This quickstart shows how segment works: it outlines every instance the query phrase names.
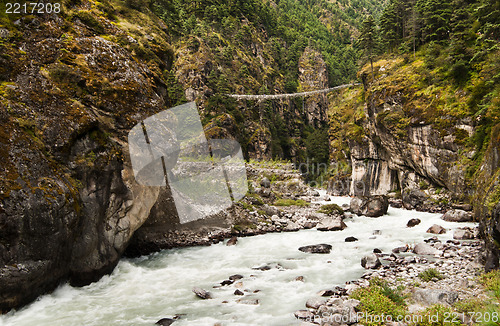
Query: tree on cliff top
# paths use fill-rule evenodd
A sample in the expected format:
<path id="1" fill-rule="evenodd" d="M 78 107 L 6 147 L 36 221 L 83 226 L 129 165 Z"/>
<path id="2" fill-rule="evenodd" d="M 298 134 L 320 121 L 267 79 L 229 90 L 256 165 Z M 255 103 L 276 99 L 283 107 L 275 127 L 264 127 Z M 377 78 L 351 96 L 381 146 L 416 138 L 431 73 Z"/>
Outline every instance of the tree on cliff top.
<path id="1" fill-rule="evenodd" d="M 373 59 L 374 51 L 377 45 L 376 36 L 376 26 L 374 18 L 370 15 L 362 24 L 361 34 L 359 40 L 361 46 L 364 52 L 364 55 L 368 57 L 370 61 L 371 67 L 372 80 L 374 80 Z"/>

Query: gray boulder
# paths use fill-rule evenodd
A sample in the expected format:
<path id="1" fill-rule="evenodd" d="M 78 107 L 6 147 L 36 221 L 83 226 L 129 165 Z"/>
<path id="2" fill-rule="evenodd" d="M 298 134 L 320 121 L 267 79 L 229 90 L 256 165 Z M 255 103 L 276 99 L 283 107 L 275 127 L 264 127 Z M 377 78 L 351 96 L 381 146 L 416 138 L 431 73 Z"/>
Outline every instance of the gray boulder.
<path id="1" fill-rule="evenodd" d="M 428 306 L 438 304 L 442 304 L 451 305 L 457 301 L 458 297 L 458 293 L 453 291 L 449 291 L 436 289 L 425 289 L 417 288 L 413 295 L 414 300 L 418 302 Z"/>
<path id="2" fill-rule="evenodd" d="M 440 218 L 446 221 L 453 222 L 472 222 L 473 220 L 473 214 L 464 210 L 457 209 L 453 209 L 448 211 Z"/>
<path id="3" fill-rule="evenodd" d="M 345 229 L 347 226 L 342 220 L 340 217 L 334 218 L 336 217 L 332 218 L 328 217 L 321 220 L 316 226 L 317 230 L 322 231 L 339 231 Z"/>
<path id="4" fill-rule="evenodd" d="M 194 287 L 192 290 L 199 298 L 204 299 L 211 299 L 212 297 L 212 295 L 207 291 L 203 289 L 198 287 Z"/>
<path id="5" fill-rule="evenodd" d="M 446 233 L 446 229 L 439 225 L 435 224 L 434 224 L 426 231 L 427 233 L 438 234 L 442 234 Z"/>
<path id="6" fill-rule="evenodd" d="M 315 245 L 310 245 L 301 247 L 297 250 L 307 253 L 330 253 L 332 246 L 328 244 L 319 244 Z"/>
<path id="7" fill-rule="evenodd" d="M 441 254 L 441 251 L 440 251 L 426 243 L 420 243 L 415 246 L 414 250 L 413 250 L 415 254 L 422 255 L 437 255 Z"/>
<path id="8" fill-rule="evenodd" d="M 299 310 L 294 313 L 294 314 L 297 319 L 306 320 L 312 320 L 314 319 L 314 315 L 311 311 L 307 310 Z"/>
<path id="9" fill-rule="evenodd" d="M 362 215 L 370 217 L 378 217 L 386 214 L 389 206 L 389 204 L 387 196 L 377 195 L 378 196 L 362 197 L 356 197 L 351 200 L 350 204 L 350 208 L 351 212 L 358 215 Z"/>
<path id="10" fill-rule="evenodd" d="M 407 209 L 413 209 L 422 204 L 428 197 L 424 192 L 418 189 L 405 189 L 402 194 L 402 196 L 403 206 Z"/>
<path id="11" fill-rule="evenodd" d="M 471 240 L 475 238 L 475 235 L 473 231 L 469 228 L 461 228 L 454 231 L 453 238 L 456 240 Z"/>
<path id="12" fill-rule="evenodd" d="M 307 308 L 317 309 L 321 306 L 325 304 L 326 304 L 327 300 L 324 298 L 318 297 L 314 297 L 307 300 L 306 305 Z"/>
<path id="13" fill-rule="evenodd" d="M 374 254 L 363 257 L 361 260 L 361 264 L 363 268 L 368 269 L 376 269 L 380 267 L 381 265 L 381 263 L 378 257 Z"/>

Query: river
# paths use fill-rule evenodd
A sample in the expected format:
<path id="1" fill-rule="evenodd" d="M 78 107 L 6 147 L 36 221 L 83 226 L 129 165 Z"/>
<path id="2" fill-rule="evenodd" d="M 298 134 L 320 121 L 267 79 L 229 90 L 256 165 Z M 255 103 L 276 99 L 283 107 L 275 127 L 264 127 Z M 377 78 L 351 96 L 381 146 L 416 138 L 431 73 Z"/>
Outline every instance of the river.
<path id="1" fill-rule="evenodd" d="M 99 281 L 84 287 L 77 288 L 64 284 L 50 294 L 44 295 L 28 306 L 0 317 L 0 325 L 32 326 L 83 325 L 109 326 L 114 325 L 152 325 L 160 319 L 178 314 L 182 316 L 173 325 L 213 325 L 218 322 L 224 325 L 298 325 L 292 312 L 305 308 L 305 301 L 320 290 L 343 284 L 347 281 L 359 278 L 365 271 L 360 264 L 361 258 L 377 247 L 388 254 L 393 248 L 407 244 L 413 245 L 432 235 L 425 233 L 432 224 L 438 224 L 448 229 L 455 229 L 462 226 L 475 226 L 475 223 L 450 223 L 440 219 L 441 214 L 436 214 L 389 208 L 388 214 L 379 218 L 355 217 L 346 219 L 347 228 L 343 231 L 321 232 L 313 229 L 284 233 L 276 233 L 240 238 L 236 246 L 227 246 L 221 243 L 206 247 L 196 247 L 172 249 L 134 259 L 122 259 L 112 274 L 104 277 Z M 321 243 L 331 244 L 333 248 L 330 254 L 309 254 L 298 251 L 298 247 Z M 237 284 L 213 288 L 234 273 L 244 275 L 240 289 L 246 294 L 242 296 L 233 295 Z M 198 299 L 191 290 L 195 285 L 211 292 L 214 298 L 206 300 Z M 419 218 L 422 222 L 414 228 L 407 228 L 406 223 L 411 218 Z M 259 305 L 236 303 L 238 299 L 259 299 Z M 331 197 L 333 203 L 341 204 L 350 202 L 348 197 Z M 437 235 L 442 240 L 451 239 L 453 232 L 449 231 L 443 235 Z M 360 239 L 356 242 L 344 242 L 349 235 Z M 252 268 L 269 265 L 271 270 L 257 270 Z M 299 276 L 304 276 L 304 282 L 295 280 Z M 374 230 L 380 230 L 382 234 L 374 236 Z"/>

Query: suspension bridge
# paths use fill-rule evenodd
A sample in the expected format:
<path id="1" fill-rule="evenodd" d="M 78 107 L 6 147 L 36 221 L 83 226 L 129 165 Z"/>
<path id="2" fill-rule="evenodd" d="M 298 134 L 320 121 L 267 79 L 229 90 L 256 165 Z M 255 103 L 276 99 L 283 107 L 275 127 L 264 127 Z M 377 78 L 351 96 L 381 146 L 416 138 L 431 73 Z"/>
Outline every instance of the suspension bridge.
<path id="1" fill-rule="evenodd" d="M 318 90 L 303 92 L 282 94 L 262 95 L 254 95 L 232 94 L 227 94 L 227 96 L 240 100 L 258 100 L 258 101 L 270 99 L 288 99 L 298 97 L 304 97 L 313 95 L 318 94 L 327 93 L 338 90 L 354 86 L 360 85 L 360 83 L 352 83 L 350 84 L 345 84 L 330 88 Z"/>

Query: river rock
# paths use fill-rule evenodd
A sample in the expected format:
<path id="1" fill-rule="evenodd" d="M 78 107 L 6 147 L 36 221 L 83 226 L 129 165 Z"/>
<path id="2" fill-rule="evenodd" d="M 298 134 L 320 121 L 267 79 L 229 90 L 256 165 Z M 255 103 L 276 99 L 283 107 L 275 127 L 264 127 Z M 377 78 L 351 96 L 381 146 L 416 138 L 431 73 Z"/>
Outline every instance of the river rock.
<path id="1" fill-rule="evenodd" d="M 389 206 L 387 196 L 377 195 L 378 196 L 364 197 L 356 197 L 351 200 L 350 204 L 350 208 L 351 212 L 358 215 L 362 215 L 370 217 L 378 217 L 386 214 Z"/>
<path id="2" fill-rule="evenodd" d="M 404 189 L 406 190 L 402 192 L 402 198 L 403 206 L 407 209 L 413 209 L 423 204 L 423 203 L 428 197 L 424 192 L 418 189 Z"/>
<path id="3" fill-rule="evenodd" d="M 368 269 L 376 269 L 380 267 L 381 265 L 381 263 L 378 257 L 374 254 L 363 257 L 361 260 L 361 264 L 363 268 Z"/>
<path id="4" fill-rule="evenodd" d="M 317 309 L 322 305 L 324 305 L 327 301 L 326 299 L 319 297 L 314 297 L 307 300 L 306 305 L 307 308 Z"/>
<path id="5" fill-rule="evenodd" d="M 269 188 L 271 187 L 271 183 L 269 179 L 266 177 L 265 177 L 261 180 L 260 185 L 265 188 Z"/>
<path id="6" fill-rule="evenodd" d="M 416 245 L 413 251 L 415 254 L 422 255 L 437 255 L 441 253 L 440 251 L 426 243 L 420 243 Z"/>
<path id="7" fill-rule="evenodd" d="M 438 234 L 442 234 L 446 233 L 446 229 L 439 225 L 435 224 L 434 224 L 425 232 L 429 233 Z"/>
<path id="8" fill-rule="evenodd" d="M 453 291 L 449 291 L 437 289 L 425 289 L 417 288 L 413 295 L 414 300 L 421 303 L 425 305 L 444 304 L 452 305 L 458 298 L 458 293 Z"/>
<path id="9" fill-rule="evenodd" d="M 457 209 L 453 209 L 448 211 L 440 218 L 446 221 L 453 222 L 471 222 L 473 221 L 473 217 L 472 213 L 463 210 Z"/>
<path id="10" fill-rule="evenodd" d="M 242 290 L 237 289 L 234 291 L 234 295 L 243 296 L 244 294 L 244 292 L 240 291 Z"/>
<path id="11" fill-rule="evenodd" d="M 461 228 L 454 231 L 453 238 L 457 240 L 471 240 L 475 238 L 474 232 L 469 228 Z"/>
<path id="12" fill-rule="evenodd" d="M 227 246 L 231 246 L 236 245 L 237 241 L 238 241 L 236 236 L 231 237 L 229 240 L 228 240 L 226 244 Z"/>
<path id="13" fill-rule="evenodd" d="M 238 280 L 243 278 L 243 276 L 239 274 L 236 274 L 229 276 L 229 280 L 234 281 Z"/>
<path id="14" fill-rule="evenodd" d="M 297 250 L 308 253 L 330 253 L 332 246 L 328 244 L 319 244 L 315 245 L 310 245 L 301 247 Z"/>
<path id="15" fill-rule="evenodd" d="M 203 289 L 198 287 L 194 287 L 192 290 L 199 298 L 204 299 L 211 299 L 212 297 L 211 293 Z"/>
<path id="16" fill-rule="evenodd" d="M 270 216 L 277 215 L 275 216 L 279 216 L 283 213 L 277 208 L 278 207 L 272 206 L 265 204 L 260 207 L 260 209 L 266 213 L 266 215 Z"/>
<path id="17" fill-rule="evenodd" d="M 163 326 L 168 326 L 174 323 L 177 320 L 170 318 L 163 318 L 159 320 L 154 324 L 158 325 Z"/>
<path id="18" fill-rule="evenodd" d="M 300 230 L 301 228 L 301 226 L 297 223 L 290 221 L 289 221 L 283 230 L 287 232 L 291 232 Z"/>
<path id="19" fill-rule="evenodd" d="M 392 249 L 393 254 L 394 253 L 398 253 L 407 252 L 409 250 L 408 246 L 401 246 L 403 247 L 399 247 Z"/>
<path id="20" fill-rule="evenodd" d="M 358 241 L 358 239 L 354 237 L 350 236 L 352 237 L 349 237 L 345 238 L 345 242 L 353 242 Z"/>
<path id="21" fill-rule="evenodd" d="M 342 220 L 340 217 L 329 217 L 321 220 L 316 226 L 317 230 L 322 231 L 339 231 L 345 229 L 347 226 Z"/>
<path id="22" fill-rule="evenodd" d="M 421 223 L 421 220 L 417 218 L 413 218 L 408 221 L 407 226 L 408 227 L 410 228 L 415 226 Z"/>
<path id="23" fill-rule="evenodd" d="M 314 319 L 314 315 L 311 311 L 307 310 L 299 310 L 294 313 L 294 314 L 297 319 L 306 320 L 312 320 Z"/>
<path id="24" fill-rule="evenodd" d="M 253 299 L 247 298 L 245 299 L 239 299 L 235 302 L 242 304 L 253 305 L 259 305 L 259 300 L 257 299 Z"/>

